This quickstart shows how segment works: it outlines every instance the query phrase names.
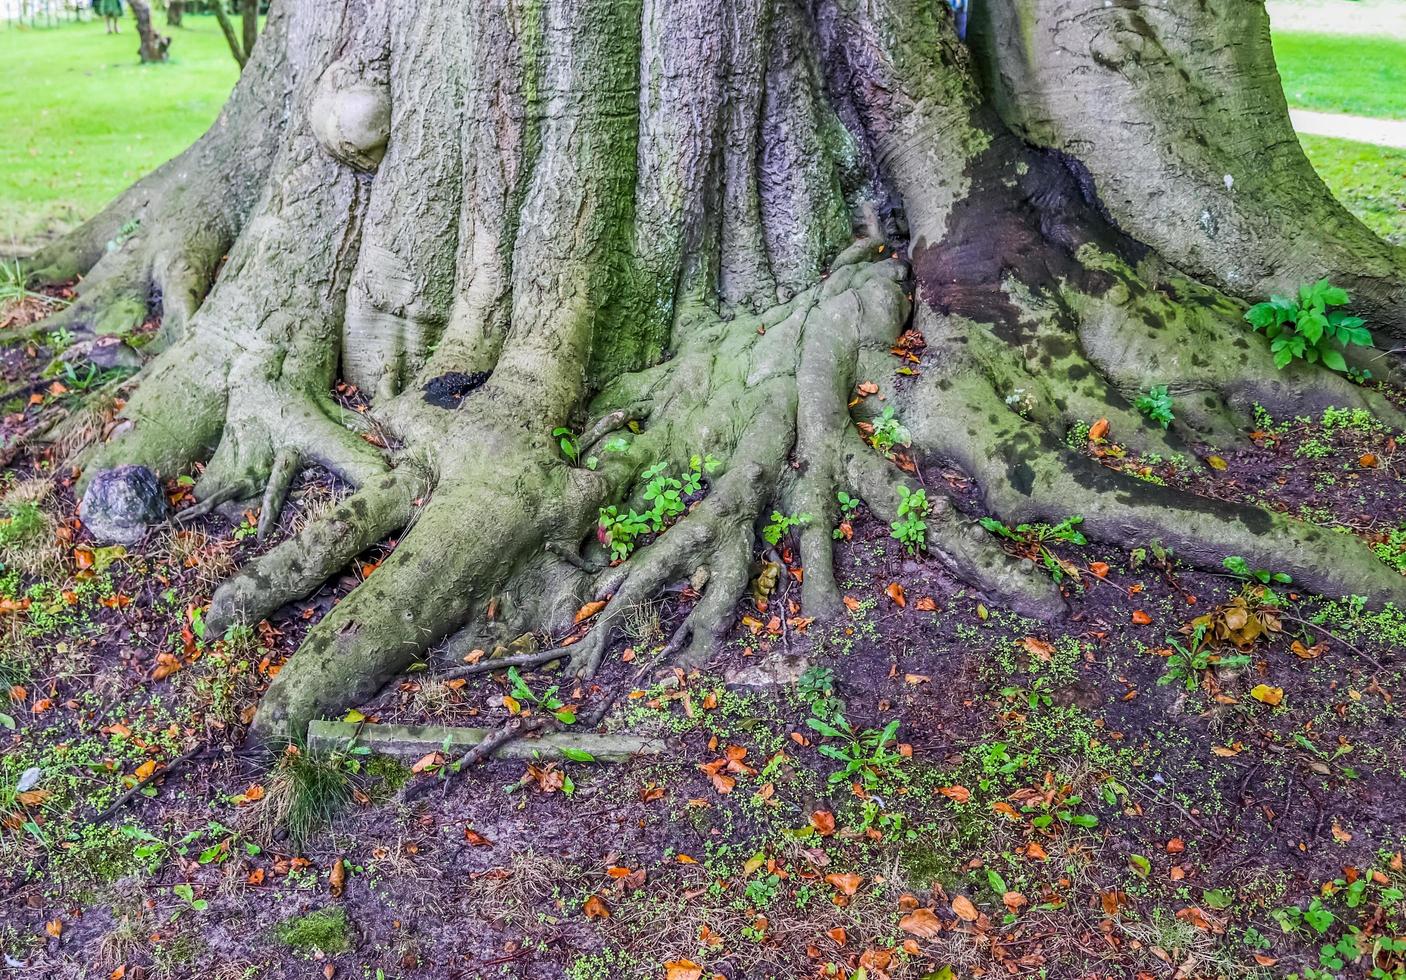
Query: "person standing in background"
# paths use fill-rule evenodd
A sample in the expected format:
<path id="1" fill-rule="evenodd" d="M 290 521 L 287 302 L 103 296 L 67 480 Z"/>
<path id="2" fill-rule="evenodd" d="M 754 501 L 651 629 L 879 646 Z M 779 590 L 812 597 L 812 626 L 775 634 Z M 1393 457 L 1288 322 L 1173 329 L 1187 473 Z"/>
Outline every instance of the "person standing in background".
<path id="1" fill-rule="evenodd" d="M 123 13 L 121 0 L 94 0 L 94 8 L 97 14 L 102 17 L 106 25 L 107 33 L 112 34 L 120 33 L 120 19 Z"/>

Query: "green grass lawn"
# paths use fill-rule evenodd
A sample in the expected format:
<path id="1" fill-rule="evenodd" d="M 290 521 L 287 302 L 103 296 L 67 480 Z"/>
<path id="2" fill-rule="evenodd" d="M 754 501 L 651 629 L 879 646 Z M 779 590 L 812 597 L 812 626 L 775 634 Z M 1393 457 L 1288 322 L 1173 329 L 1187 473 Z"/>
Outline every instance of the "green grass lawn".
<path id="1" fill-rule="evenodd" d="M 1300 141 L 1318 173 L 1337 197 L 1375 232 L 1395 244 L 1406 246 L 1406 151 L 1334 139 L 1300 135 Z"/>
<path id="2" fill-rule="evenodd" d="M 100 22 L 36 29 L 0 28 L 0 131 L 6 135 L 0 142 L 0 252 L 32 244 L 93 214 L 131 182 L 184 149 L 212 123 L 239 74 L 214 18 L 187 15 L 184 28 L 160 28 L 173 37 L 170 62 L 163 65 L 143 66 L 138 63 L 135 29 L 128 17 L 119 36 L 105 35 Z"/>
<path id="3" fill-rule="evenodd" d="M 1289 104 L 1294 107 L 1375 117 L 1406 118 L 1406 41 L 1389 38 L 1296 33 L 1283 33 L 1272 36 L 1275 55 Z"/>

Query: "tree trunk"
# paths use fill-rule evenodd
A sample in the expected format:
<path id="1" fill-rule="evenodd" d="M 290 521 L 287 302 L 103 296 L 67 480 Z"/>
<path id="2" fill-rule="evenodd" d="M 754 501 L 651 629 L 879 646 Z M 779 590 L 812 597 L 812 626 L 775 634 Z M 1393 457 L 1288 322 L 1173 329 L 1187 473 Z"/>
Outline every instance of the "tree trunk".
<path id="1" fill-rule="evenodd" d="M 184 0 L 169 0 L 166 12 L 168 26 L 177 27 L 182 26 L 182 22 L 185 5 Z"/>
<path id="2" fill-rule="evenodd" d="M 1290 415 L 1334 405 L 1367 407 L 1395 426 L 1406 421 L 1382 394 L 1320 367 L 1277 370 L 1237 299 L 1328 271 L 1376 302 L 1401 290 L 1400 257 L 1345 219 L 1294 149 L 1255 4 L 1225 0 L 1142 25 L 1134 4 L 1088 4 L 1086 34 L 1067 24 L 1070 3 L 1022 0 L 1003 11 L 978 4 L 977 60 L 956 37 L 947 9 L 927 0 L 454 0 L 392 8 L 389 0 L 304 0 L 276 11 L 224 115 L 196 147 L 134 188 L 50 257 L 55 268 L 91 272 L 65 323 L 79 330 L 157 282 L 169 347 L 148 366 L 116 432 L 84 460 L 84 478 L 118 463 L 141 462 L 168 478 L 203 462 L 197 498 L 260 508 L 260 534 L 271 530 L 297 467 L 315 461 L 359 487 L 357 494 L 244 568 L 217 592 L 208 619 L 216 630 L 310 594 L 373 542 L 396 535 L 393 554 L 318 624 L 266 693 L 255 729 L 284 735 L 366 696 L 451 634 L 479 644 L 532 629 L 563 636 L 584 599 L 611 599 L 582 643 L 546 653 L 591 674 L 626 613 L 674 582 L 707 583 L 667 652 L 696 661 L 730 625 L 748 584 L 759 518 L 774 510 L 812 516 L 798 534 L 805 616 L 841 614 L 830 554 L 841 489 L 890 522 L 913 479 L 854 424 L 874 420 L 877 399 L 852 399 L 856 384 L 871 380 L 908 429 L 916 462 L 955 461 L 975 478 L 987 510 L 1008 522 L 1059 519 L 1077 505 L 1091 538 L 1154 540 L 1209 568 L 1231 553 L 1325 591 L 1406 600 L 1404 581 L 1354 541 L 1257 508 L 1218 503 L 1128 479 L 1064 448 L 1066 427 L 1105 416 L 1129 447 L 1171 455 L 1236 439 L 1255 404 Z M 926 551 L 989 597 L 1030 616 L 1061 615 L 1060 592 L 974 527 L 929 480 Z M 711 456 L 700 503 L 612 568 L 605 547 L 628 550 L 628 521 L 661 464 L 674 475 Z M 1128 402 L 1155 383 L 1175 391 L 1179 421 L 1169 433 L 1145 422 Z M 917 377 L 895 375 L 890 350 L 908 328 L 927 341 Z M 340 411 L 330 393 L 348 380 L 374 399 L 369 417 Z M 1384 304 L 1373 326 L 1400 332 L 1405 305 Z M 554 428 L 582 430 L 578 455 L 563 459 Z M 142 231 L 108 248 L 130 216 Z M 1098 125 L 1088 106 L 1123 122 Z"/>
<path id="3" fill-rule="evenodd" d="M 251 56 L 258 36 L 258 24 L 259 0 L 241 0 L 242 51 L 245 61 Z"/>
<path id="4" fill-rule="evenodd" d="M 140 41 L 139 54 L 142 63 L 154 63 L 167 61 L 170 38 L 157 33 L 153 25 L 150 7 L 146 0 L 129 0 L 136 23 Z"/>
<path id="5" fill-rule="evenodd" d="M 218 0 L 211 8 L 232 55 L 241 69 L 246 65 L 247 61 L 246 51 L 235 31 L 224 5 L 224 0 Z"/>

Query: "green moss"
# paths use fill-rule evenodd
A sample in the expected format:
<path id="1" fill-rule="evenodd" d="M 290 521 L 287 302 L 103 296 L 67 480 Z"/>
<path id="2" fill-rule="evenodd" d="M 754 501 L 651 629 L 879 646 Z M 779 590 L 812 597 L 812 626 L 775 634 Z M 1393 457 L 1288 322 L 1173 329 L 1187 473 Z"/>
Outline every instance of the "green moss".
<path id="1" fill-rule="evenodd" d="M 364 770 L 367 777 L 375 782 L 375 796 L 387 798 L 399 791 L 412 776 L 410 768 L 394 758 L 388 756 L 376 755 L 367 759 Z"/>
<path id="2" fill-rule="evenodd" d="M 344 909 L 338 908 L 318 910 L 283 921 L 274 930 L 278 940 L 293 950 L 304 953 L 319 951 L 325 954 L 335 954 L 347 952 L 351 949 L 348 918 Z"/>

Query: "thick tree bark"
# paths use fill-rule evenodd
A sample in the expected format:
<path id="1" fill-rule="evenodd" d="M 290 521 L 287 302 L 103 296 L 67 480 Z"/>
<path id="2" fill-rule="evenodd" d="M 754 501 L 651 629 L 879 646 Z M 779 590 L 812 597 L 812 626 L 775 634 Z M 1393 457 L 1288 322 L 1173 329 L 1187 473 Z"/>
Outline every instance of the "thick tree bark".
<path id="1" fill-rule="evenodd" d="M 1243 298 L 1258 299 L 1325 276 L 1351 290 L 1361 310 L 1390 338 L 1406 340 L 1406 251 L 1381 241 L 1338 203 L 1313 171 L 1293 131 L 1271 48 L 1269 23 L 1263 4 L 1249 0 L 1208 0 L 1202 3 L 1153 4 L 1096 0 L 1019 0 L 975 5 L 972 37 L 987 86 L 1005 121 L 1025 139 L 1075 156 L 1090 174 L 1100 201 L 1120 227 L 1189 273 Z"/>
<path id="2" fill-rule="evenodd" d="M 813 516 L 799 535 L 806 615 L 840 614 L 830 551 L 840 489 L 891 521 L 908 476 L 860 436 L 875 399 L 849 406 L 856 383 L 872 379 L 911 430 L 920 460 L 956 461 L 978 480 L 988 510 L 1008 521 L 1059 518 L 1077 507 L 1094 537 L 1157 539 L 1205 566 L 1233 553 L 1327 591 L 1406 599 L 1404 582 L 1352 541 L 1258 509 L 1219 504 L 1123 478 L 1064 450 L 1067 425 L 1108 416 L 1123 442 L 1168 453 L 1236 438 L 1254 403 L 1292 414 L 1332 404 L 1367 407 L 1395 425 L 1405 421 L 1383 396 L 1321 369 L 1279 372 L 1222 287 L 1249 294 L 1320 267 L 1283 258 L 1312 250 L 1301 227 L 1266 220 L 1294 201 L 1322 216 L 1324 254 L 1380 259 L 1351 285 L 1390 299 L 1394 259 L 1333 212 L 1319 186 L 1282 145 L 1284 105 L 1264 95 L 1264 71 L 1245 76 L 1259 94 L 1220 90 L 1221 70 L 1175 80 L 1161 68 L 1107 106 L 1164 134 L 1134 148 L 1118 127 L 1096 127 L 1039 88 L 1043 58 L 1059 85 L 1072 89 L 1111 60 L 1102 34 L 1047 51 L 1068 29 L 1058 4 L 1018 4 L 1022 75 L 995 12 L 983 29 L 984 86 L 943 5 L 926 0 L 446 0 L 407 8 L 383 0 L 306 0 L 275 12 L 221 121 L 185 155 L 151 175 L 45 258 L 53 270 L 89 273 L 68 322 L 93 328 L 156 285 L 170 346 L 148 366 L 116 436 L 85 459 L 85 477 L 116 463 L 141 462 L 168 477 L 207 460 L 195 492 L 205 504 L 257 502 L 267 532 L 299 465 L 315 460 L 360 487 L 342 506 L 243 569 L 215 595 L 211 626 L 259 617 L 316 589 L 369 544 L 397 534 L 394 553 L 318 625 L 266 694 L 255 728 L 278 735 L 373 692 L 428 648 L 461 630 L 466 641 L 534 629 L 561 636 L 584 599 L 612 597 L 587 639 L 556 655 L 591 673 L 626 611 L 681 579 L 707 584 L 668 651 L 697 659 L 729 625 L 748 583 L 759 517 L 774 509 Z M 927 551 L 993 599 L 1033 616 L 1061 615 L 1059 590 L 1004 552 L 930 486 Z M 1246 175 L 1210 222 L 1240 243 L 1237 267 L 1216 265 L 1226 243 L 1197 216 L 1158 226 L 1165 201 L 1139 189 L 1155 182 L 1185 206 L 1228 157 L 1191 166 L 1211 117 L 1248 110 L 1256 120 L 1232 152 L 1278 160 L 1288 191 Z M 685 470 L 694 456 L 720 460 L 699 505 L 615 568 L 596 542 L 602 506 L 638 504 L 651 466 Z M 1181 420 L 1170 434 L 1144 423 L 1128 399 L 1153 383 L 1175 390 Z M 928 341 L 920 377 L 898 384 L 889 351 L 909 326 Z M 1149 109 L 1148 80 L 1164 100 L 1201 106 L 1191 135 Z M 338 410 L 329 393 L 342 378 L 374 397 L 370 419 Z M 561 459 L 551 430 L 574 423 L 589 431 L 579 467 Z M 1196 23 L 1224 38 L 1245 25 L 1241 10 L 1211 6 Z M 1250 190 L 1280 195 L 1254 207 Z"/>

